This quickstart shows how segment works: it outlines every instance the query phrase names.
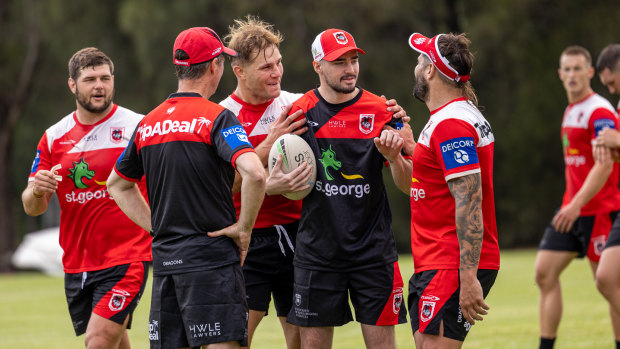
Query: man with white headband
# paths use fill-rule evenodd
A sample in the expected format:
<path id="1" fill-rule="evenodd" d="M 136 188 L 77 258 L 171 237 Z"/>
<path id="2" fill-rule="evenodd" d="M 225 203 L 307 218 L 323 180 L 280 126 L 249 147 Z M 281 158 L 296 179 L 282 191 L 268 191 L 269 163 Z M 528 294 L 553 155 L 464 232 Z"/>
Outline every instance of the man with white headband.
<path id="1" fill-rule="evenodd" d="M 469 41 L 464 34 L 442 34 L 431 38 L 415 33 L 409 37 L 409 45 L 420 54 L 415 69 L 414 96 L 427 105 L 431 115 L 419 138 L 413 154 L 413 160 L 411 177 L 397 182 L 398 187 L 411 196 L 411 240 L 415 271 L 409 283 L 409 307 L 416 348 L 460 348 L 470 328 L 486 314 L 489 307 L 484 300 L 493 284 L 499 270 L 499 251 L 495 218 L 492 173 L 494 138 L 490 125 L 477 108 L 477 99 L 469 80 L 474 58 L 469 49 Z M 381 137 L 387 137 L 388 130 Z"/>

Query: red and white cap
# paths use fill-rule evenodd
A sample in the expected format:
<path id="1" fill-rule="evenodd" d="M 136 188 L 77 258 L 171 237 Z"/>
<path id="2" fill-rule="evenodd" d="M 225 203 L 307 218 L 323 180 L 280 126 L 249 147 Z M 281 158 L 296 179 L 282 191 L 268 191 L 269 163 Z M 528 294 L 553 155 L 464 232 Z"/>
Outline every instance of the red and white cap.
<path id="1" fill-rule="evenodd" d="M 189 66 L 206 62 L 216 57 L 222 53 L 233 57 L 237 57 L 237 52 L 229 48 L 225 47 L 221 40 L 215 31 L 207 27 L 194 27 L 183 31 L 176 38 L 173 48 L 173 64 L 178 65 Z M 188 53 L 189 59 L 183 60 L 175 59 L 174 54 L 178 48 Z"/>
<path id="2" fill-rule="evenodd" d="M 437 42 L 442 33 L 430 39 L 419 33 L 413 33 L 409 39 L 409 45 L 415 50 L 427 56 L 436 68 L 445 76 L 450 79 L 458 82 L 460 81 L 465 82 L 469 80 L 470 76 L 469 74 L 465 75 L 460 75 L 450 64 L 449 60 L 440 54 Z"/>
<path id="3" fill-rule="evenodd" d="M 313 43 L 311 48 L 314 61 L 318 62 L 321 60 L 332 61 L 338 58 L 348 51 L 355 50 L 363 54 L 366 54 L 363 50 L 357 47 L 351 34 L 343 30 L 337 29 L 328 29 L 317 35 Z"/>

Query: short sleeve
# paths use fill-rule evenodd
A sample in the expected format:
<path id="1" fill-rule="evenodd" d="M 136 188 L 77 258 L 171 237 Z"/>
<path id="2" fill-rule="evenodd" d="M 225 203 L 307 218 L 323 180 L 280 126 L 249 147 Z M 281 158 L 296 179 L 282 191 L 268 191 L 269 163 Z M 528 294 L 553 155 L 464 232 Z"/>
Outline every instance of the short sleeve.
<path id="1" fill-rule="evenodd" d="M 246 152 L 255 152 L 243 127 L 236 116 L 229 110 L 225 108 L 215 120 L 210 135 L 212 145 L 214 146 L 219 157 L 230 163 L 234 168 L 236 158 L 240 155 Z"/>
<path id="2" fill-rule="evenodd" d="M 42 170 L 50 170 L 52 166 L 51 163 L 51 157 L 50 148 L 48 144 L 48 138 L 46 132 L 41 138 L 37 146 L 35 156 L 32 164 L 31 169 L 29 176 L 29 180 L 33 180 L 35 175 L 37 171 Z"/>
<path id="3" fill-rule="evenodd" d="M 589 123 L 589 127 L 591 139 L 595 139 L 599 132 L 605 128 L 609 128 L 618 129 L 618 120 L 615 114 L 611 110 L 604 108 L 596 108 L 592 113 L 590 117 Z"/>
<path id="4" fill-rule="evenodd" d="M 125 179 L 133 182 L 137 182 L 144 176 L 144 170 L 140 156 L 138 146 L 139 139 L 137 138 L 139 134 L 138 132 L 141 122 L 136 128 L 127 146 L 115 163 L 115 172 Z"/>
<path id="5" fill-rule="evenodd" d="M 479 136 L 473 126 L 464 121 L 456 119 L 448 119 L 439 123 L 434 130 L 430 140 L 430 146 L 436 157 L 437 162 L 441 165 L 446 181 L 455 178 L 471 174 L 480 172 L 480 166 L 478 157 L 477 146 L 479 140 Z"/>

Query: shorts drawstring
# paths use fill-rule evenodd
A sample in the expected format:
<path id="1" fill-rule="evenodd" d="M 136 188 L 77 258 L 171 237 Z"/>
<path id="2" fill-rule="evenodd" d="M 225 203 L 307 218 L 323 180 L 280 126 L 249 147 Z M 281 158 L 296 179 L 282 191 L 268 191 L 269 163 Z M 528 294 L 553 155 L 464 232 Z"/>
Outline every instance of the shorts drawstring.
<path id="1" fill-rule="evenodd" d="M 282 252 L 285 257 L 286 253 L 283 245 L 281 239 L 282 241 L 282 235 L 284 235 L 288 245 L 293 253 L 294 251 L 294 247 L 284 226 L 280 225 L 274 225 L 277 231 L 279 236 L 278 243 Z"/>
<path id="2" fill-rule="evenodd" d="M 87 277 L 87 272 L 83 272 L 82 274 L 82 278 L 81 289 L 84 289 L 84 287 Z"/>

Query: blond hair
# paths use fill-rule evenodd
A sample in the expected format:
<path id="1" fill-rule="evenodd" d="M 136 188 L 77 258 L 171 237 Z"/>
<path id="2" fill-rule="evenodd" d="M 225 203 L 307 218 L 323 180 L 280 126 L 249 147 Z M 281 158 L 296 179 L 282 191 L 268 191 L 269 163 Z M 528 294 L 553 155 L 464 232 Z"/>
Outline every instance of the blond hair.
<path id="1" fill-rule="evenodd" d="M 244 65 L 253 62 L 258 56 L 260 52 L 271 46 L 279 48 L 280 44 L 283 40 L 282 34 L 278 31 L 274 29 L 273 25 L 266 22 L 256 16 L 248 15 L 243 19 L 238 19 L 234 20 L 234 25 L 229 27 L 229 33 L 223 38 L 228 47 L 234 50 L 238 53 L 238 57 L 231 57 L 231 65 Z"/>

